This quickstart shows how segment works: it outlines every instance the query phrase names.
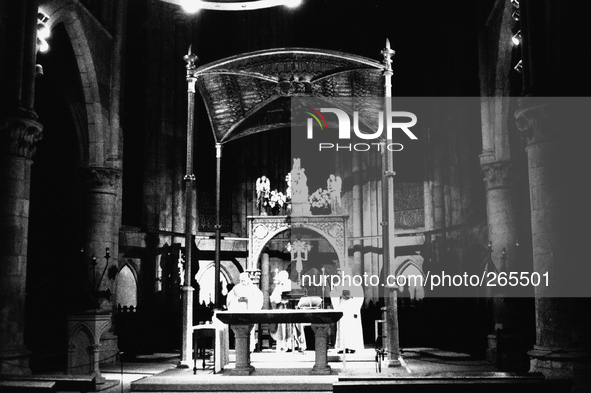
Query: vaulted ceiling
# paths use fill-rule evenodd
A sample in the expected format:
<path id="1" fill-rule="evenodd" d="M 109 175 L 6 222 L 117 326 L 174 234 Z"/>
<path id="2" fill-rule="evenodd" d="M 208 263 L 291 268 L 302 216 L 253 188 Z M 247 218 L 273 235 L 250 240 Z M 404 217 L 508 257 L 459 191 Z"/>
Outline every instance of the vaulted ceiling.
<path id="1" fill-rule="evenodd" d="M 384 65 L 374 60 L 342 52 L 299 48 L 283 48 L 248 53 L 220 60 L 197 69 L 197 87 L 203 98 L 217 143 L 223 143 L 255 133 L 290 126 L 290 97 L 300 97 L 338 98 L 343 97 L 380 97 L 384 95 L 384 86 L 383 75 Z"/>

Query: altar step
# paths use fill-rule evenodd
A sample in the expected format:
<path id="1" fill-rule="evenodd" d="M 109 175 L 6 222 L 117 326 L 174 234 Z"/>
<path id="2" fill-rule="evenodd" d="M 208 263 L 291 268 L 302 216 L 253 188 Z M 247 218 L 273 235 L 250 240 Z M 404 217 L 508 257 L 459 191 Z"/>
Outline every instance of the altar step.
<path id="1" fill-rule="evenodd" d="M 404 350 L 402 367 L 388 368 L 384 366 L 378 370 L 373 349 L 369 348 L 346 356 L 345 363 L 333 348 L 328 353 L 332 369 L 331 375 L 309 375 L 314 362 L 314 352 L 298 353 L 279 353 L 267 349 L 259 353 L 251 353 L 251 359 L 256 371 L 250 376 L 232 376 L 234 364 L 231 350 L 231 362 L 220 374 L 213 374 L 212 367 L 198 368 L 194 375 L 192 368 L 177 368 L 171 363 L 168 369 L 131 381 L 130 391 L 139 393 L 158 392 L 299 392 L 333 392 L 344 393 L 364 391 L 372 392 L 423 393 L 444 391 L 489 393 L 522 393 L 526 391 L 561 393 L 571 391 L 572 383 L 567 380 L 545 380 L 541 374 L 518 375 L 513 373 L 498 372 L 492 363 L 480 360 L 467 360 L 463 354 L 437 352 L 432 348 L 416 348 Z M 137 373 L 148 372 L 145 365 L 138 364 Z"/>
<path id="2" fill-rule="evenodd" d="M 189 373 L 173 369 L 151 377 L 136 381 L 131 384 L 131 392 L 140 392 L 144 393 L 151 392 L 332 392 L 332 385 L 339 380 L 337 375 L 308 377 L 307 372 L 301 375 L 275 375 L 263 372 L 258 368 L 253 375 L 247 376 L 213 375 L 200 375 L 196 376 Z"/>
<path id="3" fill-rule="evenodd" d="M 0 391 L 4 393 L 15 392 L 101 392 L 110 393 L 118 391 L 118 381 L 108 380 L 98 385 L 94 377 L 79 375 L 50 374 L 44 375 L 38 374 L 29 376 L 3 376 L 0 380 Z"/>
<path id="4" fill-rule="evenodd" d="M 147 393 L 152 392 L 291 392 L 328 392 L 343 393 L 369 391 L 375 393 L 396 391 L 398 393 L 425 393 L 447 391 L 462 393 L 474 392 L 483 393 L 522 393 L 526 391 L 534 391 L 538 393 L 569 393 L 573 390 L 571 380 L 549 380 L 535 374 L 520 376 L 503 373 L 450 373 L 441 375 L 394 377 L 377 377 L 367 376 L 351 377 L 334 375 L 324 376 L 294 375 L 294 369 L 290 375 L 277 375 L 273 369 L 258 369 L 252 376 L 208 375 L 200 375 L 196 376 L 178 369 L 173 369 L 151 377 L 132 383 L 131 392 Z"/>
<path id="5" fill-rule="evenodd" d="M 363 391 L 367 389 L 374 393 L 388 392 L 405 393 L 424 393 L 450 391 L 457 393 L 470 393 L 474 392 L 483 393 L 522 393 L 526 391 L 534 391 L 538 393 L 571 393 L 573 386 L 572 381 L 563 379 L 546 379 L 540 374 L 513 375 L 508 373 L 445 373 L 440 375 L 404 377 L 405 378 L 379 377 L 370 378 L 364 377 L 343 377 L 333 384 L 333 393 L 353 393 Z"/>

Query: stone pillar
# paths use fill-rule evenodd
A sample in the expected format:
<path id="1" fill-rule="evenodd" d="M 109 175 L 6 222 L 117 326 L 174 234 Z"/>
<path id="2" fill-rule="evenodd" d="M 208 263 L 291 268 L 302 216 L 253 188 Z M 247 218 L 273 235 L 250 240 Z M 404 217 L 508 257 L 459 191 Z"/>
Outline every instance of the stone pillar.
<path id="1" fill-rule="evenodd" d="M 37 116 L 34 110 L 35 64 L 37 49 L 37 38 L 36 34 L 38 5 L 37 0 L 24 0 L 15 2 L 0 2 L 0 14 L 2 18 L 0 25 L 0 68 L 2 75 L 0 79 L 0 336 L 0 375 L 15 374 L 25 375 L 30 374 L 29 363 L 29 353 L 24 345 L 25 298 L 27 261 L 31 159 L 35 152 L 34 143 L 41 139 L 42 127 L 37 121 Z"/>
<path id="2" fill-rule="evenodd" d="M 113 255 L 117 256 L 117 250 L 114 250 L 113 237 L 114 222 L 117 214 L 116 206 L 121 174 L 120 170 L 107 167 L 87 167 L 83 172 L 83 183 L 85 187 L 84 224 L 83 244 L 89 281 L 95 290 L 99 291 L 97 298 L 99 312 L 113 311 L 114 296 L 108 297 L 109 294 L 114 294 L 115 282 L 106 275 L 110 265 L 117 265 L 117 261 L 112 259 Z M 114 357 L 118 352 L 116 337 L 113 333 L 113 328 L 111 324 L 101 339 L 102 350 L 101 355 L 101 361 L 108 360 L 115 361 Z M 92 262 L 92 255 L 96 256 L 96 267 Z M 108 261 L 106 255 L 112 256 Z"/>
<path id="3" fill-rule="evenodd" d="M 363 223 L 363 207 L 362 200 L 363 196 L 362 183 L 362 170 L 359 154 L 352 154 L 352 178 L 353 182 L 351 191 L 352 209 L 351 215 L 353 244 L 353 255 L 352 262 L 350 267 L 352 272 L 361 272 L 362 275 L 365 271 L 365 268 L 363 264 L 362 250 L 363 246 L 361 239 L 363 231 L 362 227 Z M 339 266 L 340 270 L 344 268 L 344 266 Z"/>
<path id="4" fill-rule="evenodd" d="M 518 276 L 522 272 L 528 273 L 530 269 L 526 268 L 519 256 L 517 242 L 520 237 L 519 222 L 518 182 L 517 168 L 512 161 L 496 161 L 482 164 L 486 189 L 488 236 L 491 246 L 491 257 L 497 271 L 507 273 L 515 272 Z M 495 333 L 488 336 L 489 345 L 487 352 L 488 360 L 497 364 L 501 369 L 518 371 L 526 365 L 525 353 L 527 341 L 523 332 L 520 303 L 522 299 L 514 298 L 528 295 L 524 286 L 505 286 L 499 288 L 494 292 L 487 294 L 493 297 Z"/>
<path id="5" fill-rule="evenodd" d="M 517 182 L 517 177 L 515 165 L 509 161 L 503 162 L 493 162 L 482 165 L 482 169 L 485 175 L 484 179 L 486 188 L 488 234 L 494 250 L 493 257 L 497 271 L 519 271 L 522 267 L 517 256 L 517 242 L 519 238 L 518 212 L 519 206 L 516 186 Z M 506 262 L 502 264 L 502 249 L 506 254 Z"/>
<path id="6" fill-rule="evenodd" d="M 32 144 L 41 139 L 42 126 L 33 120 L 22 117 L 5 117 L 0 120 L 0 188 L 0 266 L 0 374 L 30 374 L 28 363 L 29 354 L 24 345 L 25 294 L 26 284 L 30 183 L 31 158 L 35 150 Z"/>
<path id="7" fill-rule="evenodd" d="M 117 192 L 121 175 L 120 170 L 106 167 L 88 167 L 83 172 L 83 181 L 85 188 L 84 223 L 84 231 L 83 240 L 89 281 L 93 284 L 94 288 L 103 291 L 109 290 L 113 291 L 114 283 L 104 273 L 107 262 L 107 248 L 111 258 L 114 253 L 113 246 L 113 224 L 116 213 Z M 103 297 L 100 301 L 100 309 L 112 310 L 112 303 Z M 97 265 L 93 267 L 91 259 L 94 254 Z M 112 258 L 109 263 L 113 262 Z"/>
<path id="8" fill-rule="evenodd" d="M 323 324 L 312 324 L 311 327 L 314 333 L 315 337 L 315 363 L 311 371 L 312 374 L 331 374 L 331 368 L 328 364 L 327 350 L 328 348 L 328 333 L 331 325 Z"/>
<path id="9" fill-rule="evenodd" d="M 431 149 L 431 127 L 427 125 L 425 138 L 422 139 L 422 147 L 427 154 L 425 154 L 423 162 L 423 173 L 425 174 L 424 189 L 424 220 L 425 231 L 430 231 L 434 229 L 434 199 L 433 188 L 434 184 L 433 173 L 433 165 Z"/>
<path id="10" fill-rule="evenodd" d="M 443 175 L 444 162 L 443 143 L 440 136 L 434 135 L 432 138 L 432 143 L 433 187 L 433 220 L 432 225 L 434 229 L 444 228 L 446 224 L 445 193 L 444 174 Z M 446 232 L 442 232 L 442 236 L 446 237 Z"/>
<path id="11" fill-rule="evenodd" d="M 254 367 L 250 363 L 250 341 L 251 335 L 250 333 L 254 325 L 230 325 L 235 335 L 235 342 L 236 364 L 232 374 L 237 375 L 249 375 L 254 371 Z"/>
<path id="12" fill-rule="evenodd" d="M 529 352 L 531 360 L 531 371 L 538 371 L 551 378 L 573 378 L 576 392 L 590 391 L 591 387 L 591 320 L 589 292 L 588 236 L 589 214 L 589 188 L 583 184 L 588 177 L 583 173 L 589 169 L 587 146 L 578 139 L 585 131 L 584 111 L 588 111 L 588 106 L 576 107 L 570 103 L 547 99 L 541 102 L 531 98 L 520 99 L 520 109 L 515 113 L 518 127 L 527 143 L 533 252 L 533 270 L 542 277 L 542 283 L 535 287 L 536 343 L 533 350 Z M 548 277 L 548 286 L 543 278 L 546 273 Z"/>
<path id="13" fill-rule="evenodd" d="M 268 253 L 261 253 L 261 290 L 263 293 L 263 309 L 270 309 L 270 293 L 269 295 L 270 287 L 270 262 Z"/>
<path id="14" fill-rule="evenodd" d="M 431 207 L 430 209 L 431 213 L 429 219 L 425 210 L 425 224 L 427 230 L 440 230 L 446 226 L 445 189 L 443 168 L 444 170 L 444 158 L 442 137 L 434 125 L 433 130 L 429 132 L 428 148 L 429 164 L 429 173 L 431 177 L 430 194 L 427 200 Z M 447 233 L 444 231 L 434 233 L 431 237 L 431 241 L 430 258 L 431 268 L 441 272 L 442 267 L 441 254 L 440 249 L 446 246 L 446 239 Z"/>

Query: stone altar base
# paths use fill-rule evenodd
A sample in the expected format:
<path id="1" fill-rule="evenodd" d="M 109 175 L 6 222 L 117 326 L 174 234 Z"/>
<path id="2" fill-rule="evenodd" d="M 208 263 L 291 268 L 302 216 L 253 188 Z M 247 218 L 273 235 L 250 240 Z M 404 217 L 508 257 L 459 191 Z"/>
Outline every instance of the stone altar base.
<path id="1" fill-rule="evenodd" d="M 315 361 L 310 374 L 331 374 L 331 369 L 328 363 L 327 353 L 328 349 L 327 341 L 330 324 L 339 320 L 342 316 L 342 311 L 317 309 L 311 310 L 298 310 L 282 309 L 280 310 L 264 310 L 241 312 L 220 311 L 215 316 L 222 322 L 229 325 L 235 334 L 236 352 L 235 375 L 251 375 L 254 369 L 250 362 L 250 333 L 254 325 L 260 323 L 310 323 L 315 336 Z"/>

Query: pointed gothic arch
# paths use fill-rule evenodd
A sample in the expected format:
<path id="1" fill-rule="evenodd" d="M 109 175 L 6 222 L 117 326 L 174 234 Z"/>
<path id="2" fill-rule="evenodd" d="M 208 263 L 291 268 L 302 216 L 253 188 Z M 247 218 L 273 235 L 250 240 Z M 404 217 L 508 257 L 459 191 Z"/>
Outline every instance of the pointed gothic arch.
<path id="1" fill-rule="evenodd" d="M 113 46 L 113 36 L 89 14 L 87 9 L 76 1 L 70 0 L 62 0 L 46 3 L 39 9 L 46 13 L 48 17 L 47 27 L 51 29 L 55 26 L 61 24 L 65 27 L 72 48 L 75 56 L 75 60 L 81 80 L 82 97 L 76 97 L 82 107 L 71 113 L 76 122 L 76 126 L 85 163 L 95 166 L 103 166 L 111 149 L 110 140 L 118 140 L 119 129 L 111 130 L 109 117 L 110 97 L 107 91 L 101 87 L 110 85 L 111 71 L 110 57 L 103 56 L 104 49 Z M 90 45 L 98 40 L 99 44 Z"/>
<path id="2" fill-rule="evenodd" d="M 128 258 L 120 269 L 116 277 L 116 294 L 117 304 L 124 306 L 132 306 L 137 307 L 139 303 L 139 299 L 140 293 L 139 288 L 138 275 L 135 267 Z"/>

